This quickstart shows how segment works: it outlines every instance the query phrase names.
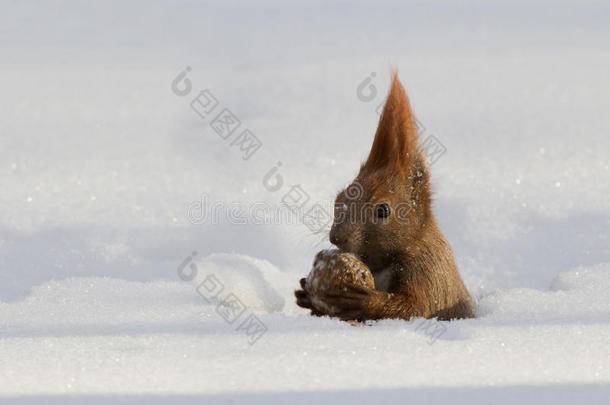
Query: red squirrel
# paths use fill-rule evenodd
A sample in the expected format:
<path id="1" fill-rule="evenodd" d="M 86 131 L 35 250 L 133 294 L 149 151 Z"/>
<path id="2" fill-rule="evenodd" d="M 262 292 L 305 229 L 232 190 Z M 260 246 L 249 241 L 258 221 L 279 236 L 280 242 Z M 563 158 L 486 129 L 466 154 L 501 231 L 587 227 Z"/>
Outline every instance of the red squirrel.
<path id="1" fill-rule="evenodd" d="M 474 303 L 458 272 L 451 247 L 438 227 L 431 209 L 430 173 L 425 161 L 424 151 L 419 148 L 417 127 L 406 93 L 397 76 L 393 72 L 391 88 L 379 122 L 370 153 L 354 181 L 336 196 L 334 218 L 329 237 L 330 242 L 342 250 L 356 255 L 371 271 L 375 280 L 375 288 L 350 287 L 319 297 L 335 309 L 334 315 L 344 320 L 374 320 L 386 318 L 409 319 L 413 317 L 437 318 L 443 320 L 474 317 Z M 302 289 L 294 291 L 298 305 L 311 310 L 313 315 L 326 315 L 313 309 L 304 278 L 300 282 Z"/>

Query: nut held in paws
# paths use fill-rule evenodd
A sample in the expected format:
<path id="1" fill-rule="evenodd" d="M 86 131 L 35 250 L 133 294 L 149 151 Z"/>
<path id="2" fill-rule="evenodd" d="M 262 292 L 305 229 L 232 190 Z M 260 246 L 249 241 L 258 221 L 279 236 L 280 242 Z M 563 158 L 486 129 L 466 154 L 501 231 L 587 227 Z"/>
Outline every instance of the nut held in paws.
<path id="1" fill-rule="evenodd" d="M 374 289 L 375 285 L 373 276 L 368 267 L 353 254 L 334 249 L 320 251 L 315 257 L 312 269 L 307 277 L 306 282 L 307 289 L 312 301 L 312 305 L 321 311 L 332 315 L 333 311 L 324 302 L 322 298 L 327 292 L 332 291 L 340 292 L 344 287 L 349 285 L 369 288 Z"/>

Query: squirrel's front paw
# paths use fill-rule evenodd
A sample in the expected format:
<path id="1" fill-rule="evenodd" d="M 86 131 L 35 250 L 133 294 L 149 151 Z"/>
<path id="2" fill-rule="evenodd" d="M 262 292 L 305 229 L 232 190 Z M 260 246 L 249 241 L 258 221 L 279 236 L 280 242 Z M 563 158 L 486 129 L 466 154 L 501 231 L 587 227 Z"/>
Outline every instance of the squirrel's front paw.
<path id="1" fill-rule="evenodd" d="M 311 315 L 318 316 L 322 316 L 324 314 L 315 309 L 312 304 L 309 294 L 306 289 L 306 281 L 305 277 L 300 279 L 301 290 L 295 290 L 296 302 L 298 306 L 311 310 Z"/>
<path id="2" fill-rule="evenodd" d="M 354 320 L 363 321 L 371 319 L 377 319 L 377 309 L 383 299 L 380 295 L 385 293 L 369 288 L 357 286 L 345 286 L 339 290 L 331 291 L 324 295 L 323 300 L 329 309 L 329 315 L 345 320 Z"/>

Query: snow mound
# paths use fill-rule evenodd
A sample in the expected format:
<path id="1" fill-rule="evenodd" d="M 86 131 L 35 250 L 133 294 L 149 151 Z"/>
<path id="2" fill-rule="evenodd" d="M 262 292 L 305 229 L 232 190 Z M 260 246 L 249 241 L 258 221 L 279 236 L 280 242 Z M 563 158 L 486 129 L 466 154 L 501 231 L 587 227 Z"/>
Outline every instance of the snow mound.
<path id="1" fill-rule="evenodd" d="M 560 273 L 552 283 L 549 291 L 521 288 L 497 291 L 480 299 L 478 309 L 478 316 L 485 319 L 510 319 L 525 322 L 574 321 L 581 322 L 601 322 L 610 320 L 610 264 L 600 264 L 595 266 L 585 267 L 579 267 L 569 271 Z"/>
<path id="2" fill-rule="evenodd" d="M 215 276 L 220 286 L 213 296 L 216 300 L 220 299 L 229 292 L 235 294 L 241 302 L 251 309 L 272 313 L 282 311 L 286 304 L 287 299 L 292 300 L 292 295 L 288 291 L 291 284 L 293 289 L 297 286 L 294 275 L 288 275 L 282 272 L 270 262 L 245 255 L 233 254 L 213 254 L 195 263 L 198 269 L 194 279 L 198 292 L 203 290 L 198 286 Z"/>

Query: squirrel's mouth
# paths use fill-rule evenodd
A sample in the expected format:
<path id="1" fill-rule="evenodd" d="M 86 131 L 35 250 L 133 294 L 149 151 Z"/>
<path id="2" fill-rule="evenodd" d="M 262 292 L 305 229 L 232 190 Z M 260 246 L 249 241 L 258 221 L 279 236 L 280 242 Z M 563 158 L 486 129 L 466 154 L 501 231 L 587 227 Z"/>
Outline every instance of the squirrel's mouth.
<path id="1" fill-rule="evenodd" d="M 349 243 L 336 243 L 331 241 L 337 248 L 344 252 L 350 253 L 354 255 L 369 268 L 372 273 L 375 273 L 384 269 L 385 267 L 379 264 L 370 254 L 362 252 L 361 249 L 356 249 L 349 245 Z"/>

